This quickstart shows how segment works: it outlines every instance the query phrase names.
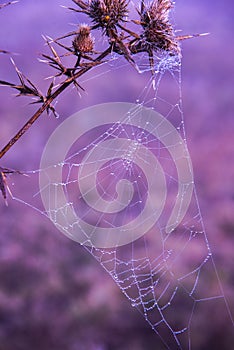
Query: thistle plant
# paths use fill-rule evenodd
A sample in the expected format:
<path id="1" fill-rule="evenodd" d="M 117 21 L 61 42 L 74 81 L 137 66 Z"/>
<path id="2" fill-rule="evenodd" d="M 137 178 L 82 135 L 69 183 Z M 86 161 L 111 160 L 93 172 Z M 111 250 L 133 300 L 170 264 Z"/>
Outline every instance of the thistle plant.
<path id="1" fill-rule="evenodd" d="M 42 54 L 42 61 L 53 69 L 52 80 L 46 92 L 42 93 L 31 80 L 24 75 L 18 68 L 14 61 L 12 60 L 13 65 L 19 80 L 18 84 L 3 80 L 0 80 L 0 85 L 9 87 L 18 91 L 18 96 L 27 96 L 33 98 L 33 103 L 41 105 L 22 127 L 0 151 L 0 160 L 9 150 L 25 133 L 44 112 L 52 112 L 53 116 L 58 116 L 53 103 L 61 93 L 73 84 L 78 91 L 84 90 L 80 83 L 80 77 L 96 67 L 104 63 L 114 54 L 116 54 L 124 57 L 128 63 L 137 68 L 135 60 L 136 55 L 142 52 L 149 56 L 149 66 L 152 74 L 155 74 L 155 69 L 154 54 L 160 53 L 181 58 L 180 41 L 200 35 L 200 34 L 195 35 L 177 36 L 170 20 L 170 12 L 173 6 L 172 0 L 153 0 L 146 5 L 145 1 L 141 0 L 140 7 L 136 9 L 133 19 L 129 17 L 129 0 L 72 0 L 76 7 L 68 7 L 72 11 L 85 14 L 89 24 L 78 24 L 77 30 L 55 39 L 44 37 L 50 54 Z M 0 167 L 0 190 L 4 199 L 6 200 L 7 194 L 7 187 L 6 175 L 14 173 L 21 173 L 11 169 Z M 95 46 L 95 34 L 99 29 L 106 43 L 105 49 L 101 52 L 96 51 Z M 63 57 L 67 55 L 71 55 L 75 58 L 72 67 L 65 65 Z M 70 46 L 63 45 L 63 38 L 70 38 Z M 0 5 L 0 9 L 15 2 L 17 1 L 13 1 Z M 65 51 L 62 55 L 58 53 L 58 48 L 62 48 Z M 55 85 L 57 77 L 61 77 L 64 79 Z M 135 30 L 132 30 L 132 25 L 135 25 Z M 2 49 L 2 53 L 7 52 Z"/>

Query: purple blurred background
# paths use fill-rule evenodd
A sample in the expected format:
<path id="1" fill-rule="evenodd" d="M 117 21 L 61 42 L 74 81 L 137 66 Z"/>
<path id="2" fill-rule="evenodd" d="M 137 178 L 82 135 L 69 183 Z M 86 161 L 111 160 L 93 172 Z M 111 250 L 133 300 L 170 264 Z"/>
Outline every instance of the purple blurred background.
<path id="1" fill-rule="evenodd" d="M 60 234 L 47 219 L 29 207 L 9 199 L 9 207 L 5 207 L 4 202 L 0 200 L 0 350 L 56 349 L 81 350 L 85 349 L 92 350 L 163 349 L 161 343 L 140 314 L 133 308 L 101 266 L 81 247 Z M 234 270 L 233 266 L 234 214 L 234 149 L 233 145 L 234 125 L 234 89 L 233 2 L 229 1 L 176 0 L 176 25 L 185 34 L 190 33 L 211 32 L 209 36 L 183 42 L 182 93 L 187 141 L 193 163 L 197 192 L 205 226 L 218 271 L 231 311 L 234 311 Z M 0 11 L 0 48 L 18 53 L 13 57 L 19 68 L 44 91 L 49 83 L 42 79 L 52 72 L 36 59 L 40 53 L 46 51 L 41 34 L 57 37 L 74 29 L 71 23 L 77 23 L 79 16 L 62 8 L 60 4 L 70 7 L 71 1 L 47 1 L 23 0 Z M 119 82 L 117 92 L 114 72 L 108 80 L 100 78 L 92 79 L 84 84 L 86 91 L 81 98 L 71 88 L 58 99 L 57 109 L 61 117 L 57 119 L 43 115 L 33 127 L 1 161 L 1 166 L 24 170 L 38 169 L 43 148 L 51 132 L 66 118 L 78 110 L 93 104 L 116 100 L 132 102 L 132 96 L 136 96 L 140 82 L 136 82 L 133 74 Z M 0 147 L 2 147 L 35 110 L 35 106 L 29 105 L 27 99 L 14 97 L 11 89 L 0 87 Z M 223 314 L 205 315 L 208 326 L 205 333 L 200 335 L 199 350 L 231 350 L 233 346 L 225 312 L 223 307 Z M 0 55 L 0 79 L 15 82 L 17 78 L 8 56 Z M 24 197 L 30 196 L 30 188 L 25 188 L 25 182 L 11 177 L 11 189 Z"/>

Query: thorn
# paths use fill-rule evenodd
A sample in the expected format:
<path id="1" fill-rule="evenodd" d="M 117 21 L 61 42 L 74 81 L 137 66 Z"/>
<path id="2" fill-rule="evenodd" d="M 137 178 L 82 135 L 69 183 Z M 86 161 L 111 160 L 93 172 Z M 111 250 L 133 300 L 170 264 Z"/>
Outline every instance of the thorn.
<path id="1" fill-rule="evenodd" d="M 210 34 L 211 33 L 201 33 L 201 34 L 186 35 L 180 36 L 178 36 L 177 35 L 176 40 L 181 41 L 181 40 L 185 40 L 197 37 L 206 36 Z"/>
<path id="2" fill-rule="evenodd" d="M 41 63 L 48 63 L 48 61 L 46 60 L 42 60 L 44 59 L 37 58 L 37 60 Z"/>
<path id="3" fill-rule="evenodd" d="M 9 54 L 10 54 L 10 52 L 5 50 L 0 50 L 0 53 Z"/>
<path id="4" fill-rule="evenodd" d="M 0 50 L 0 53 L 6 54 L 10 55 L 9 54 L 17 56 L 21 55 L 20 54 L 15 52 L 11 52 L 6 50 Z"/>
<path id="5" fill-rule="evenodd" d="M 9 2 L 1 4 L 0 5 L 0 9 L 1 9 L 9 5 L 10 5 L 20 2 L 18 1 L 9 1 Z"/>
<path id="6" fill-rule="evenodd" d="M 10 57 L 10 59 L 14 67 L 15 67 L 15 63 L 12 57 Z"/>
<path id="7" fill-rule="evenodd" d="M 206 36 L 211 34 L 208 32 L 207 33 L 203 33 L 199 35 L 201 36 Z"/>
<path id="8" fill-rule="evenodd" d="M 45 77 L 44 80 L 48 80 L 53 79 L 55 78 L 53 74 L 52 76 Z"/>

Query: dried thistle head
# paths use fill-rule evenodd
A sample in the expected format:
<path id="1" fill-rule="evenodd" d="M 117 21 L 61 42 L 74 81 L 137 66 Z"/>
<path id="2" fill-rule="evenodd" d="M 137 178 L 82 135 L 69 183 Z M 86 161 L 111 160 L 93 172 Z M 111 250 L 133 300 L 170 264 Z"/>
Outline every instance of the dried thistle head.
<path id="1" fill-rule="evenodd" d="M 79 26 L 78 34 L 75 37 L 72 44 L 75 51 L 75 52 L 83 54 L 92 52 L 94 47 L 94 40 L 91 35 L 91 30 L 89 26 L 85 24 Z"/>
<path id="2" fill-rule="evenodd" d="M 108 37 L 108 41 L 111 46 L 111 50 L 125 56 L 126 59 L 132 64 L 134 62 L 129 51 L 127 43 L 124 42 L 125 38 L 123 32 L 119 33 L 119 29 L 123 30 L 128 33 L 129 38 L 129 32 L 126 28 L 121 25 L 121 22 L 126 22 L 127 17 L 128 13 L 128 0 L 92 0 L 88 3 L 82 0 L 72 0 L 79 6 L 80 10 L 72 9 L 72 10 L 83 13 L 90 17 L 93 23 L 92 30 L 100 28 L 103 30 L 103 34 Z M 76 45 L 75 40 L 72 46 Z"/>
<path id="3" fill-rule="evenodd" d="M 169 19 L 169 15 L 170 11 L 173 6 L 173 2 L 170 0 L 154 0 L 147 8 L 143 1 L 141 7 L 140 19 L 140 23 L 143 28 L 143 36 L 146 42 L 151 45 L 154 50 L 159 50 L 159 49 L 167 51 L 171 54 L 180 54 L 180 48 L 175 36 L 174 31 Z"/>
<path id="4" fill-rule="evenodd" d="M 143 26 L 149 24 L 151 20 L 158 21 L 165 23 L 169 23 L 169 13 L 173 6 L 173 2 L 170 0 L 154 0 L 147 8 L 143 0 L 141 6 L 141 13 L 140 13 L 142 24 Z"/>
<path id="5" fill-rule="evenodd" d="M 124 22 L 128 13 L 128 2 L 125 0 L 91 0 L 89 4 L 84 7 L 84 3 L 81 1 L 76 1 L 76 4 L 82 9 L 84 13 L 88 14 L 94 24 L 95 28 L 101 28 L 112 27 L 116 25 L 120 22 Z"/>

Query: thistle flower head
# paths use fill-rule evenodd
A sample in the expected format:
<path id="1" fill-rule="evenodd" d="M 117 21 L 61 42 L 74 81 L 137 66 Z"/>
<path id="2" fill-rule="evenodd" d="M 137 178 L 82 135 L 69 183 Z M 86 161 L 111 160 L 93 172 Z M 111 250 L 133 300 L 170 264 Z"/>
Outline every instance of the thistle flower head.
<path id="1" fill-rule="evenodd" d="M 169 21 L 169 15 L 170 11 L 173 6 L 173 2 L 170 0 L 153 0 L 151 4 L 150 5 L 146 7 L 143 0 L 142 4 L 141 15 L 142 26 L 146 26 L 152 21 L 156 21 L 166 23 L 170 22 Z"/>
<path id="2" fill-rule="evenodd" d="M 81 25 L 80 26 L 78 32 L 73 41 L 73 47 L 75 51 L 75 52 L 84 53 L 88 53 L 93 51 L 94 45 L 94 40 L 91 35 L 91 30 L 89 26 L 85 24 Z"/>
<path id="3" fill-rule="evenodd" d="M 114 26 L 120 22 L 124 22 L 128 13 L 128 2 L 125 0 L 92 0 L 90 4 L 89 13 L 90 17 L 91 17 L 94 24 L 95 25 L 102 28 Z"/>
<path id="4" fill-rule="evenodd" d="M 140 22 L 144 30 L 144 34 L 143 35 L 147 43 L 151 44 L 154 49 L 160 49 L 168 51 L 172 54 L 175 54 L 180 52 L 179 44 L 176 40 L 172 24 L 170 23 L 169 16 L 170 11 L 173 6 L 173 2 L 170 0 L 154 0 L 149 6 L 145 6 L 143 1 L 140 16 L 141 22 Z"/>

